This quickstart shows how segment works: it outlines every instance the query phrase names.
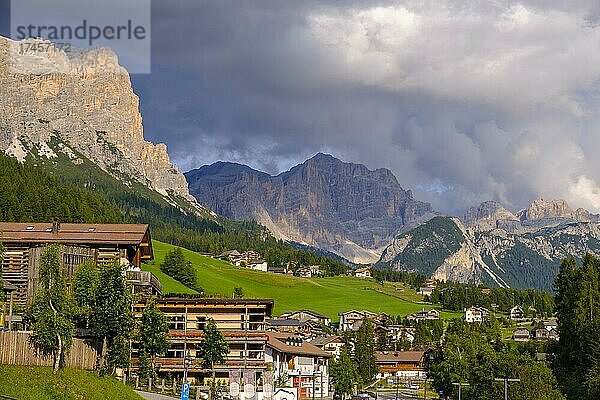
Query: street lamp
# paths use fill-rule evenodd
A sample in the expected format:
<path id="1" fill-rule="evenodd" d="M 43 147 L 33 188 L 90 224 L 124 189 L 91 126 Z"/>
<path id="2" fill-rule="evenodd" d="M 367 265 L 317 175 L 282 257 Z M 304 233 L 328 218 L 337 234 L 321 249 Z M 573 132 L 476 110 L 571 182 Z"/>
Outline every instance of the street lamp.
<path id="1" fill-rule="evenodd" d="M 520 382 L 520 379 L 499 378 L 498 378 L 495 378 L 495 381 L 504 382 L 504 399 L 507 400 L 508 400 L 508 385 L 509 383 Z"/>
<path id="2" fill-rule="evenodd" d="M 462 390 L 461 390 L 463 386 L 471 386 L 467 383 L 457 382 L 453 382 L 452 385 L 457 386 L 459 391 L 458 400 L 461 400 L 462 392 Z"/>
<path id="3" fill-rule="evenodd" d="M 187 350 L 184 359 L 184 382 L 185 384 L 188 380 L 187 381 L 188 374 L 188 370 L 191 366 L 192 361 L 189 350 Z"/>

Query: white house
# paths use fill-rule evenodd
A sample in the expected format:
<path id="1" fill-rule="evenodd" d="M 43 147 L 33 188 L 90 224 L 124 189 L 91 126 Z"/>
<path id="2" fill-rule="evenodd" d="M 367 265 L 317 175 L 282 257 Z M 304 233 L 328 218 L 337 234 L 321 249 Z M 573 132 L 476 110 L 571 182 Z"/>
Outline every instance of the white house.
<path id="1" fill-rule="evenodd" d="M 465 319 L 467 323 L 481 323 L 489 315 L 489 311 L 486 308 L 474 306 L 476 307 L 472 307 L 465 309 L 464 313 L 465 315 Z"/>
<path id="2" fill-rule="evenodd" d="M 371 278 L 372 276 L 372 272 L 370 268 L 365 268 L 367 267 L 363 268 L 356 269 L 354 273 L 355 277 L 362 278 Z"/>
<path id="3" fill-rule="evenodd" d="M 524 316 L 524 311 L 522 307 L 523 306 L 517 305 L 510 310 L 510 314 L 509 318 L 512 320 L 519 320 L 523 318 Z"/>
<path id="4" fill-rule="evenodd" d="M 340 331 L 345 331 L 349 330 L 358 331 L 362 322 L 365 318 L 369 318 L 375 322 L 381 322 L 387 318 L 387 314 L 383 313 L 379 313 L 379 314 L 368 311 L 360 311 L 353 310 L 337 314 L 340 316 L 339 327 Z"/>
<path id="5" fill-rule="evenodd" d="M 329 388 L 330 382 L 328 365 L 331 354 L 306 341 L 294 335 L 269 332 L 265 353 L 265 361 L 271 364 L 275 378 L 285 376 L 289 377 L 288 385 L 298 389 L 299 398 L 329 397 Z"/>
<path id="6" fill-rule="evenodd" d="M 312 270 L 308 267 L 301 267 L 296 270 L 296 275 L 300 277 L 309 278 L 310 278 L 314 275 L 313 274 Z"/>
<path id="7" fill-rule="evenodd" d="M 315 338 L 309 342 L 322 350 L 323 350 L 330 354 L 336 358 L 340 356 L 342 347 L 344 346 L 344 342 L 340 336 L 336 335 L 330 336 L 323 336 Z"/>
<path id="8" fill-rule="evenodd" d="M 268 265 L 266 261 L 264 260 L 256 260 L 248 263 L 248 268 L 255 270 L 266 272 L 268 271 Z"/>
<path id="9" fill-rule="evenodd" d="M 434 309 L 422 309 L 421 311 L 407 315 L 407 320 L 419 321 L 422 320 L 439 320 L 440 316 L 440 312 Z"/>

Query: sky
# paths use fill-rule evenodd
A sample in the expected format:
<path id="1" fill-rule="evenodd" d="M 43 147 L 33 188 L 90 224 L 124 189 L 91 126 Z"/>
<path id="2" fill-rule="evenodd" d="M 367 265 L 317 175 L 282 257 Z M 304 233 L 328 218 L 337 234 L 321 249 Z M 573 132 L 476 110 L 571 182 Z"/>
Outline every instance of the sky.
<path id="1" fill-rule="evenodd" d="M 171 156 L 183 171 L 220 160 L 240 162 L 275 175 L 321 151 L 372 168 L 388 167 L 405 189 L 412 189 L 417 199 L 431 202 L 438 211 L 457 214 L 485 200 L 497 200 L 513 211 L 527 206 L 534 198 L 563 198 L 573 206 L 600 212 L 600 7 L 598 1 L 432 1 L 190 0 L 152 0 L 152 73 L 131 75 L 134 89 L 140 97 L 146 139 L 167 144 Z"/>

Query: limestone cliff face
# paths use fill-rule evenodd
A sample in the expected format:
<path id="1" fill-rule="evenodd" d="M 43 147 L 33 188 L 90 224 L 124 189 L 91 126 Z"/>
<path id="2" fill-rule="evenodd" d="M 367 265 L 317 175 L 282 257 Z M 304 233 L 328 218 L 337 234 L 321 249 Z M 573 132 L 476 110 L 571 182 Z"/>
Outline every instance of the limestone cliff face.
<path id="1" fill-rule="evenodd" d="M 355 262 L 374 262 L 378 260 L 382 250 L 399 231 L 432 214 L 431 205 L 413 199 L 412 193 L 403 189 L 389 170 L 381 169 L 373 171 L 360 164 L 345 163 L 329 155 L 317 154 L 316 156 L 278 176 L 271 176 L 242 165 L 229 163 L 218 163 L 186 173 L 191 192 L 199 202 L 218 213 L 234 219 L 254 219 L 266 226 L 278 237 L 306 244 L 333 252 Z"/>
<path id="2" fill-rule="evenodd" d="M 593 214 L 582 208 L 576 210 L 572 210 L 567 203 L 567 202 L 561 199 L 551 200 L 538 199 L 533 201 L 529 207 L 516 213 L 517 218 L 521 221 L 534 221 L 546 218 L 565 218 L 583 222 L 586 221 L 598 221 L 600 217 L 596 214 Z"/>
<path id="3" fill-rule="evenodd" d="M 506 209 L 500 204 L 494 201 L 487 201 L 476 207 L 471 207 L 462 218 L 465 225 L 479 230 L 489 230 L 501 227 L 501 222 L 519 221 L 515 215 Z"/>
<path id="4" fill-rule="evenodd" d="M 78 152 L 111 174 L 125 180 L 137 181 L 164 195 L 184 198 L 195 204 L 195 200 L 189 195 L 187 183 L 175 164 L 171 162 L 164 144 L 155 145 L 144 140 L 143 129 L 138 97 L 134 94 L 128 72 L 119 65 L 117 57 L 111 49 L 100 49 L 69 53 L 58 50 L 20 53 L 20 44 L 0 36 L 0 150 L 23 160 L 28 156 L 55 157 L 59 151 L 69 155 L 73 162 L 78 163 L 73 151 Z M 60 148 L 49 146 L 48 143 L 60 143 Z M 38 43 L 49 43 L 44 41 L 29 40 Z"/>

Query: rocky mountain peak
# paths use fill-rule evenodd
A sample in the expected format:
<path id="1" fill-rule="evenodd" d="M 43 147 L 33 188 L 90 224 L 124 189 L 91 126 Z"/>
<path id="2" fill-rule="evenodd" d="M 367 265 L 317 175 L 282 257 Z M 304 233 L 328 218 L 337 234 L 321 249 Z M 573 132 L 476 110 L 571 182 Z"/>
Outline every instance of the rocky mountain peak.
<path id="1" fill-rule="evenodd" d="M 487 230 L 499 228 L 499 221 L 518 221 L 517 217 L 511 212 L 505 208 L 499 203 L 495 201 L 486 201 L 475 207 L 471 207 L 461 219 L 466 226 L 480 230 Z"/>
<path id="2" fill-rule="evenodd" d="M 548 200 L 541 198 L 533 201 L 529 207 L 518 212 L 517 215 L 520 221 L 535 221 L 547 218 L 562 218 L 571 219 L 577 221 L 598 221 L 600 217 L 596 214 L 593 214 L 582 208 L 576 210 L 572 210 L 566 201 L 561 199 L 556 199 Z"/>
<path id="3" fill-rule="evenodd" d="M 19 52 L 19 43 L 0 36 L 0 150 L 14 156 L 23 161 L 28 157 L 57 157 L 61 151 L 74 162 L 81 162 L 74 154 L 79 153 L 116 178 L 137 181 L 168 197 L 175 196 L 186 199 L 196 208 L 195 199 L 190 196 L 185 178 L 170 159 L 165 144 L 156 145 L 144 140 L 142 118 L 139 109 L 139 100 L 133 91 L 129 75 L 125 69 L 119 65 L 117 55 L 111 49 L 75 50 L 69 54 L 59 49 L 37 52 Z M 28 39 L 28 42 L 50 43 L 39 39 Z M 51 143 L 60 145 L 52 147 Z"/>
<path id="4" fill-rule="evenodd" d="M 330 155 L 319 153 L 310 159 L 276 176 L 272 176 L 245 166 L 235 165 L 219 165 L 205 166 L 185 174 L 191 191 L 198 201 L 218 213 L 234 219 L 254 219 L 266 226 L 278 237 L 331 251 L 357 263 L 377 261 L 381 251 L 400 230 L 432 214 L 432 205 L 414 200 L 411 192 L 403 189 L 389 170 L 370 170 L 364 165 L 344 162 Z"/>

